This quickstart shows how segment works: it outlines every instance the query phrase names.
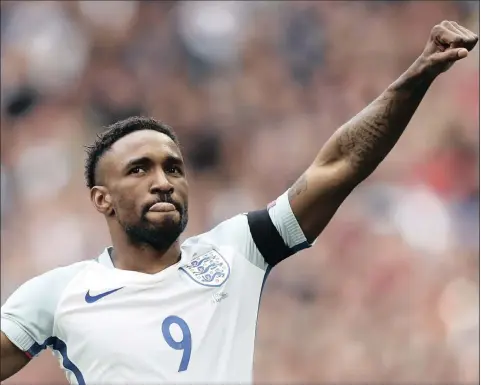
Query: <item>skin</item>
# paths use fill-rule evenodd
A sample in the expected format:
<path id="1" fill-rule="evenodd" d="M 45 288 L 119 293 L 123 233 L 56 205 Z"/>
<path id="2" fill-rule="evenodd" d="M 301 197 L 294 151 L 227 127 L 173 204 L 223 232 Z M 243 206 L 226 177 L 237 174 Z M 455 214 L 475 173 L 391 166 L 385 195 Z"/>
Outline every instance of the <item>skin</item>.
<path id="1" fill-rule="evenodd" d="M 308 240 L 313 240 L 320 234 L 344 200 L 357 185 L 371 174 L 392 149 L 402 134 L 431 84 L 438 75 L 447 70 L 457 61 L 467 56 L 477 43 L 479 37 L 456 23 L 445 21 L 433 28 L 427 44 L 422 54 L 404 74 L 384 91 L 378 98 L 352 119 L 337 130 L 322 148 L 312 164 L 289 190 L 289 198 L 293 212 Z M 97 179 L 100 184 L 91 190 L 92 201 L 97 210 L 106 217 L 115 251 L 114 262 L 117 268 L 149 273 L 156 273 L 177 262 L 180 254 L 180 246 L 177 238 L 171 242 L 145 242 L 125 231 L 130 226 L 149 224 L 150 229 L 159 228 L 159 238 L 165 233 L 173 234 L 181 228 L 182 219 L 179 211 L 168 213 L 149 213 L 143 217 L 144 208 L 160 198 L 170 196 L 180 211 L 187 213 L 188 195 L 188 185 L 183 173 L 172 172 L 169 156 L 182 160 L 180 151 L 172 140 L 163 134 L 144 130 L 128 135 L 115 143 L 99 163 Z M 26 364 L 25 356 L 2 333 L 1 346 L 1 380 L 7 379 Z M 136 170 L 134 174 L 126 174 L 126 165 L 130 159 L 146 156 L 149 161 L 145 169 Z"/>
<path id="2" fill-rule="evenodd" d="M 307 239 L 312 241 L 322 232 L 342 203 L 355 187 L 372 173 L 393 148 L 404 131 L 428 89 L 437 76 L 448 69 L 457 61 L 467 56 L 479 40 L 475 34 L 453 22 L 444 21 L 433 29 L 423 52 L 405 73 L 392 84 L 375 100 L 357 115 L 338 129 L 324 145 L 311 165 L 289 190 L 289 198 L 292 209 Z"/>
<path id="3" fill-rule="evenodd" d="M 1 355 L 0 364 L 0 377 L 1 381 L 5 380 L 16 373 L 24 367 L 30 361 L 26 354 L 16 347 L 8 338 L 3 332 L 0 332 Z"/>
<path id="4" fill-rule="evenodd" d="M 185 166 L 178 146 L 167 135 L 151 130 L 141 130 L 129 134 L 117 141 L 98 163 L 97 176 L 102 185 L 91 188 L 91 199 L 96 209 L 106 217 L 114 248 L 113 262 L 117 268 L 151 274 L 156 273 L 177 262 L 180 256 L 180 246 L 178 237 L 185 228 L 188 202 L 188 184 L 185 175 Z M 146 212 L 153 203 L 166 200 L 174 204 L 178 210 L 170 212 Z M 147 237 L 140 237 L 130 233 L 125 229 L 140 224 L 149 230 Z M 185 223 L 181 226 L 182 218 L 182 212 Z"/>

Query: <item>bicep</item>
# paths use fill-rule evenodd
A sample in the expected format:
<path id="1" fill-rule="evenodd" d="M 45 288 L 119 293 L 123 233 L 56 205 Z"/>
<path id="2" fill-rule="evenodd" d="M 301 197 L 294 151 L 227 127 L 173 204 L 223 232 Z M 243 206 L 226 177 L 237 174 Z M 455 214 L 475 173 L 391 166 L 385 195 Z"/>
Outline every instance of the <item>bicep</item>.
<path id="1" fill-rule="evenodd" d="M 343 202 L 357 184 L 349 177 L 350 169 L 343 161 L 322 165 L 315 164 L 308 168 L 289 190 L 288 197 L 293 212 L 301 228 L 307 239 L 311 242 L 317 238 L 327 225 Z"/>
<path id="2" fill-rule="evenodd" d="M 0 338 L 0 358 L 1 356 L 0 365 L 0 382 L 10 377 L 16 373 L 24 367 L 29 361 L 29 359 L 27 355 L 10 341 L 8 337 L 2 332 L 0 332 L 1 337 Z"/>

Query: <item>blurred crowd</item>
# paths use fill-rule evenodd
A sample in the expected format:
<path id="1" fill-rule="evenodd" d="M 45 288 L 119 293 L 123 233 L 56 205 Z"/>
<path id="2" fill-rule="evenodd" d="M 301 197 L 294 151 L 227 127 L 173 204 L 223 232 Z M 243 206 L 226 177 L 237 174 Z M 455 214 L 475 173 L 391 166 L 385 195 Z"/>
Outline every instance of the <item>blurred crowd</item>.
<path id="1" fill-rule="evenodd" d="M 455 20 L 478 34 L 479 3 L 466 1 L 384 1 L 368 2 L 262 1 L 258 2 L 142 1 L 1 2 L 1 303 L 25 280 L 58 266 L 96 257 L 110 241 L 104 219 L 92 208 L 83 178 L 84 148 L 107 124 L 132 115 L 150 115 L 173 126 L 180 138 L 189 167 L 190 195 L 190 221 L 184 237 L 199 233 L 238 213 L 260 208 L 284 192 L 304 170 L 333 131 L 367 105 L 409 66 L 423 48 L 432 27 L 444 19 Z M 272 271 L 263 294 L 256 341 L 255 380 L 260 383 L 479 383 L 479 48 L 442 76 L 432 87 L 398 145 L 376 172 L 348 198 L 314 247 L 282 263 Z M 6 384 L 66 384 L 54 358 L 47 352 Z"/>

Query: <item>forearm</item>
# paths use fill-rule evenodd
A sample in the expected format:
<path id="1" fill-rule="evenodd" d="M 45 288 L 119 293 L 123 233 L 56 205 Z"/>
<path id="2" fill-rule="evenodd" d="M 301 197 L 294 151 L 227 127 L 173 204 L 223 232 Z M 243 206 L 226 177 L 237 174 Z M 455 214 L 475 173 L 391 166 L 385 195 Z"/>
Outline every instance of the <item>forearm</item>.
<path id="1" fill-rule="evenodd" d="M 379 97 L 353 118 L 338 129 L 322 149 L 316 159 L 315 164 L 324 165 L 341 162 L 345 165 L 347 182 L 358 183 L 372 173 L 394 146 L 404 131 L 428 89 L 435 77 L 427 75 L 421 60 L 417 60 L 403 75 L 386 89 Z"/>
<path id="2" fill-rule="evenodd" d="M 457 61 L 465 58 L 477 43 L 478 37 L 470 31 L 454 22 L 444 21 L 432 28 L 427 44 L 422 53 L 412 66 L 382 93 L 378 98 L 352 119 L 337 130 L 322 148 L 313 163 L 289 190 L 289 201 L 293 212 L 307 239 L 312 241 L 322 232 L 344 200 L 359 183 L 372 173 L 394 146 L 401 136 L 431 84 L 439 74 L 446 71 Z"/>

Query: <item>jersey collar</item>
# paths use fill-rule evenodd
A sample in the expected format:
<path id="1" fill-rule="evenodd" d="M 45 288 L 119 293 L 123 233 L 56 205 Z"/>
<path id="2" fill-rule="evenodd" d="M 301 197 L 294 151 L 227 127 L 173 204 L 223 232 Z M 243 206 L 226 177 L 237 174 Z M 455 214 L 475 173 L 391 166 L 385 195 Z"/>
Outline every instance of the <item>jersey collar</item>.
<path id="1" fill-rule="evenodd" d="M 111 254 L 113 250 L 113 246 L 108 246 L 110 247 L 105 248 L 104 252 L 97 258 L 97 261 L 102 265 L 108 268 L 114 269 L 115 267 L 113 263 L 111 258 Z M 185 253 L 183 253 L 182 252 L 180 261 L 175 265 L 178 269 L 186 264 L 185 257 Z"/>

